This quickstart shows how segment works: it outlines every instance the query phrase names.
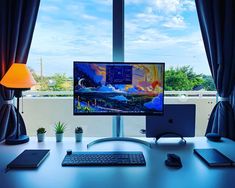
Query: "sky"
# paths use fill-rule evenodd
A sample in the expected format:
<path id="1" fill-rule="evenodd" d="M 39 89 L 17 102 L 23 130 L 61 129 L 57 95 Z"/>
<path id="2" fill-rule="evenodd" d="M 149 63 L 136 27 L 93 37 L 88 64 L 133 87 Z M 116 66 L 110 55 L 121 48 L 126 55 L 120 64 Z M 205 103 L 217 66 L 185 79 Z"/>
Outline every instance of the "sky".
<path id="1" fill-rule="evenodd" d="M 112 61 L 112 0 L 41 0 L 39 11 L 28 60 L 28 66 L 34 69 L 36 73 L 40 74 L 40 60 L 41 58 L 43 67 L 42 71 L 44 76 L 52 75 L 56 73 L 64 73 L 68 76 L 72 76 L 73 72 L 73 61 Z M 150 62 L 165 62 L 166 68 L 190 65 L 196 73 L 210 75 L 210 72 L 206 56 L 199 26 L 194 0 L 125 0 L 125 61 Z"/>

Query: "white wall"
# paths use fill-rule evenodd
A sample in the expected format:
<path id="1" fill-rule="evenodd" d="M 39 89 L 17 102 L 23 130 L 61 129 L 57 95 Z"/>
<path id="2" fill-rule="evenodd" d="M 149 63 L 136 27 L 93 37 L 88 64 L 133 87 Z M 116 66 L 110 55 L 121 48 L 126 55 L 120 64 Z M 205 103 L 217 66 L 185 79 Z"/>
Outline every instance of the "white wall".
<path id="1" fill-rule="evenodd" d="M 26 124 L 27 130 L 29 135 L 32 136 L 36 135 L 36 130 L 40 127 L 45 127 L 47 130 L 47 136 L 54 136 L 54 132 L 53 128 L 55 122 L 62 121 L 67 123 L 67 129 L 65 133 L 66 136 L 73 136 L 74 132 L 74 128 L 77 126 L 82 126 L 84 129 L 84 136 L 102 136 L 107 137 L 112 135 L 112 116 L 73 116 L 73 101 L 71 97 L 25 97 L 23 102 L 24 104 L 24 113 L 22 114 Z M 196 104 L 196 136 L 200 136 L 204 135 L 210 113 L 213 108 L 215 104 L 215 97 L 165 97 L 165 103 L 192 104 Z M 124 131 L 126 136 L 142 136 L 139 132 L 140 129 L 145 128 L 145 116 L 124 116 Z"/>

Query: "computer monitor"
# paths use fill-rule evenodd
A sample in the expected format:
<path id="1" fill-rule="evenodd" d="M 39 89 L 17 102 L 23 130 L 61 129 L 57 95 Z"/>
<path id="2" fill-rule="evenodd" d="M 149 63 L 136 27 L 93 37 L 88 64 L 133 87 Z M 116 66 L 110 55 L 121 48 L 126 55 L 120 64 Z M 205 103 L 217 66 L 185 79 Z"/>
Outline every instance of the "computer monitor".
<path id="1" fill-rule="evenodd" d="M 74 115 L 149 115 L 162 114 L 164 110 L 164 63 L 153 63 L 137 62 L 133 63 L 93 62 L 88 62 L 74 61 L 74 96 L 73 109 Z"/>

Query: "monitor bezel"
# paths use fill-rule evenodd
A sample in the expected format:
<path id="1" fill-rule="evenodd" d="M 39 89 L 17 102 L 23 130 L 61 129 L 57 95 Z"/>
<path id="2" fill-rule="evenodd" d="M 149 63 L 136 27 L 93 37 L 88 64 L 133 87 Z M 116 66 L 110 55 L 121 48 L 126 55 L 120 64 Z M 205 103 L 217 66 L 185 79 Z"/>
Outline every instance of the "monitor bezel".
<path id="1" fill-rule="evenodd" d="M 117 62 L 93 61 L 74 61 L 73 64 L 73 115 L 76 116 L 80 116 L 78 115 L 84 116 L 93 116 L 105 115 L 109 115 L 114 116 L 112 115 L 123 116 L 138 116 L 155 115 L 163 115 L 164 113 L 164 101 L 165 99 L 164 94 L 165 88 L 164 90 L 165 80 L 165 63 L 163 62 Z M 87 63 L 104 64 L 159 64 L 163 66 L 163 104 L 162 111 L 154 112 L 147 112 L 139 113 L 141 112 L 136 113 L 132 112 L 128 113 L 124 113 L 106 112 L 88 112 L 75 113 L 75 92 L 74 88 L 75 80 L 74 78 L 75 74 L 75 64 L 77 63 Z"/>

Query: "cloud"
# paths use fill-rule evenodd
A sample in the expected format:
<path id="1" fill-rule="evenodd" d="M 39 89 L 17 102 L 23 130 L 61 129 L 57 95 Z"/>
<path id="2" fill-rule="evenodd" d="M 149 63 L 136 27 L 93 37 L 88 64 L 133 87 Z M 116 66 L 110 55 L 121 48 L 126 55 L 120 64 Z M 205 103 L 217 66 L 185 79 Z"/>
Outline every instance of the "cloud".
<path id="1" fill-rule="evenodd" d="M 171 66 L 175 67 L 180 66 L 189 65 L 193 67 L 195 72 L 199 73 L 203 73 L 209 75 L 210 73 L 204 48 L 202 40 L 201 41 L 200 31 L 192 33 L 187 34 L 189 35 L 179 36 L 169 36 L 162 34 L 158 32 L 152 35 L 153 38 L 149 38 L 148 40 L 144 41 L 138 41 L 138 43 L 132 43 L 129 41 L 126 48 L 126 56 L 125 61 L 151 62 L 166 62 L 166 70 Z"/>
<path id="2" fill-rule="evenodd" d="M 145 1 L 147 0 L 126 0 L 125 3 L 125 5 L 133 5 L 138 4 L 139 5 L 147 2 Z"/>
<path id="3" fill-rule="evenodd" d="M 197 19 L 197 15 L 194 0 L 155 0 L 153 1 L 145 1 L 140 4 L 131 4 L 126 7 L 125 29 L 125 61 L 139 61 L 166 62 L 166 69 L 170 66 L 176 66 L 191 65 L 197 73 L 211 74 L 210 73 L 201 36 L 200 30 Z"/>
<path id="4" fill-rule="evenodd" d="M 104 92 L 120 92 L 120 90 L 116 90 L 112 85 L 106 85 L 108 86 L 102 85 L 101 87 L 97 89 L 97 91 Z"/>
<path id="5" fill-rule="evenodd" d="M 159 10 L 157 11 L 163 11 L 168 13 L 172 13 L 172 12 L 174 13 L 180 10 L 182 5 L 180 4 L 180 0 L 157 0 L 155 1 L 156 5 L 155 3 L 157 9 Z"/>
<path id="6" fill-rule="evenodd" d="M 196 9 L 195 2 L 194 0 L 183 0 L 182 3 L 182 7 L 184 11 L 194 11 Z"/>
<path id="7" fill-rule="evenodd" d="M 170 3 L 166 0 L 155 0 L 155 4 L 151 3 L 147 3 L 142 7 L 138 9 L 140 11 L 135 14 L 128 13 L 126 14 L 127 18 L 127 25 L 131 23 L 132 22 L 137 24 L 141 27 L 145 27 L 146 28 L 151 27 L 155 27 L 156 25 L 160 25 L 167 28 L 172 29 L 182 29 L 187 27 L 187 23 L 185 21 L 183 14 L 184 11 L 188 11 L 190 3 L 188 1 L 184 0 L 185 1 L 179 0 L 170 0 Z M 133 5 L 129 5 L 129 8 L 127 5 L 127 11 L 125 12 L 128 12 L 130 6 L 135 6 Z M 181 3 L 183 2 L 187 2 L 189 3 L 181 4 Z M 135 9 L 141 5 L 136 5 Z"/>
<path id="8" fill-rule="evenodd" d="M 53 15 L 47 12 L 39 12 L 39 16 L 36 25 L 32 42 L 28 60 L 28 63 L 36 72 L 40 72 L 39 59 L 43 58 L 44 74 L 51 75 L 57 72 L 60 73 L 65 73 L 71 77 L 72 73 L 73 61 L 77 60 L 100 61 L 112 61 L 112 52 L 111 48 L 112 42 L 111 32 L 112 26 L 111 19 L 105 17 L 95 11 L 93 14 L 89 12 L 84 4 L 73 6 L 73 2 L 65 4 L 63 14 Z M 62 5 L 58 5 L 59 8 Z"/>
<path id="9" fill-rule="evenodd" d="M 95 0 L 95 3 L 107 6 L 111 6 L 112 4 L 112 0 Z"/>
<path id="10" fill-rule="evenodd" d="M 191 11 L 195 9 L 195 4 L 193 0 L 155 0 L 155 4 L 158 11 L 163 12 L 165 12 L 167 14 L 171 13 L 175 14 L 175 13 L 179 14 L 179 12 L 186 11 Z"/>
<path id="11" fill-rule="evenodd" d="M 86 20 L 96 20 L 96 22 L 99 18 L 97 14 L 96 16 L 95 14 L 91 12 L 87 12 L 87 9 L 89 9 L 90 4 L 79 2 L 74 2 L 72 3 L 66 4 L 64 8 L 65 9 L 66 17 L 70 17 L 68 18 L 72 20 L 76 21 L 75 20 L 79 21 L 79 19 Z"/>
<path id="12" fill-rule="evenodd" d="M 179 29 L 186 28 L 186 24 L 184 20 L 184 16 L 183 18 L 181 15 L 178 15 L 170 17 L 168 21 L 167 21 L 162 25 L 165 27 L 170 28 L 174 29 L 172 28 Z"/>
<path id="13" fill-rule="evenodd" d="M 41 6 L 40 7 L 39 11 L 42 11 L 50 13 L 54 13 L 59 11 L 59 7 L 58 7 L 54 5 L 46 5 L 48 6 L 43 5 Z"/>
<path id="14" fill-rule="evenodd" d="M 145 51 L 158 50 L 165 51 L 167 52 L 169 48 L 175 48 L 175 51 L 183 49 L 186 51 L 190 50 L 192 52 L 191 53 L 196 51 L 200 53 L 204 50 L 200 31 L 193 32 L 188 34 L 172 36 L 172 35 L 162 32 L 158 29 L 154 28 L 149 28 L 144 30 L 140 29 L 136 30 L 136 31 L 135 35 L 131 34 L 130 32 L 128 36 L 127 35 L 128 40 L 126 42 L 126 46 L 127 46 L 126 50 L 127 52 L 134 51 L 138 49 L 148 49 Z"/>
<path id="15" fill-rule="evenodd" d="M 41 3 L 42 7 L 40 8 L 29 56 L 28 63 L 36 72 L 40 72 L 40 57 L 43 59 L 44 74 L 50 75 L 56 73 L 65 73 L 70 76 L 72 75 L 73 61 L 112 61 L 112 9 L 110 4 L 111 0 L 72 1 L 62 0 L 48 0 Z M 204 47 L 202 42 L 200 30 L 195 22 L 188 19 L 184 13 L 188 13 L 195 10 L 194 1 L 182 0 L 174 1 L 172 6 L 167 4 L 171 4 L 171 0 L 167 1 L 159 0 L 160 4 L 156 5 L 157 0 L 150 1 L 138 0 L 127 0 L 125 10 L 125 61 L 166 61 L 167 65 L 190 64 L 196 67 L 199 72 L 209 70 L 208 68 L 198 68 L 206 61 Z M 168 6 L 171 6 L 167 12 L 163 10 Z M 177 2 L 181 2 L 180 6 Z"/>
<path id="16" fill-rule="evenodd" d="M 146 48 L 153 48 L 158 49 L 166 47 L 170 45 L 175 44 L 175 41 L 171 40 L 173 39 L 169 37 L 168 36 L 157 32 L 153 32 L 153 30 L 151 29 L 144 31 L 145 34 L 140 35 L 137 39 L 138 40 L 133 40 L 133 43 L 136 45 L 142 45 Z M 151 36 L 147 36 L 146 33 L 151 33 Z"/>
<path id="17" fill-rule="evenodd" d="M 153 8 L 149 7 L 147 7 L 144 12 L 139 13 L 135 16 L 136 20 L 137 18 L 136 23 L 138 23 L 142 22 L 146 24 L 147 23 L 154 24 L 155 22 L 155 24 L 164 19 L 163 18 L 161 15 L 154 14 L 156 13 L 154 12 Z"/>

